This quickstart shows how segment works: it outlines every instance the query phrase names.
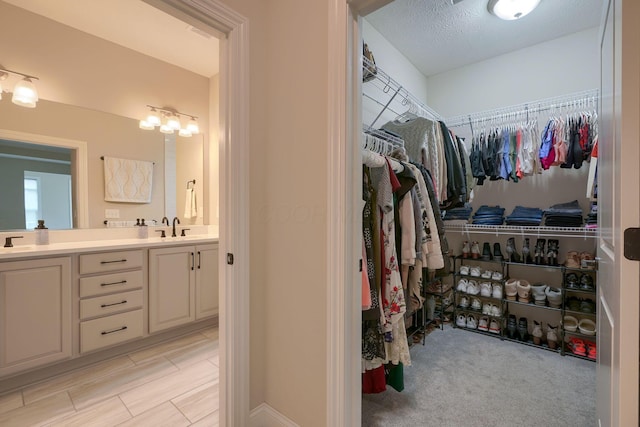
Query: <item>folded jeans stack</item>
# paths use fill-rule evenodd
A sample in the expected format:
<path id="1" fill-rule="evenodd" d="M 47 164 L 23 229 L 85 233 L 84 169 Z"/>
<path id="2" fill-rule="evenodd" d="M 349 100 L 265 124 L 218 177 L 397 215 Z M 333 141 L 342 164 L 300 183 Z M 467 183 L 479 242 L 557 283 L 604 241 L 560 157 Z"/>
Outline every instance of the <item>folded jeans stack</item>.
<path id="1" fill-rule="evenodd" d="M 483 205 L 474 213 L 472 223 L 480 225 L 502 225 L 504 221 L 504 211 L 505 209 L 499 206 L 491 206 Z"/>
<path id="2" fill-rule="evenodd" d="M 597 228 L 597 211 L 598 211 L 596 202 L 592 202 L 591 205 L 589 214 L 587 215 L 585 228 Z"/>
<path id="3" fill-rule="evenodd" d="M 542 220 L 543 212 L 540 208 L 533 208 L 520 206 L 516 206 L 510 215 L 506 217 L 506 225 L 529 226 L 539 226 Z"/>
<path id="4" fill-rule="evenodd" d="M 557 204 L 552 206 L 544 211 L 545 224 L 546 226 L 569 227 L 579 227 L 583 225 L 582 209 L 579 205 L 578 201 L 576 200 L 567 203 Z"/>
<path id="5" fill-rule="evenodd" d="M 458 207 L 456 208 L 452 208 L 442 211 L 443 220 L 447 221 L 452 220 L 461 220 L 468 221 L 471 215 L 472 211 L 472 207 Z"/>

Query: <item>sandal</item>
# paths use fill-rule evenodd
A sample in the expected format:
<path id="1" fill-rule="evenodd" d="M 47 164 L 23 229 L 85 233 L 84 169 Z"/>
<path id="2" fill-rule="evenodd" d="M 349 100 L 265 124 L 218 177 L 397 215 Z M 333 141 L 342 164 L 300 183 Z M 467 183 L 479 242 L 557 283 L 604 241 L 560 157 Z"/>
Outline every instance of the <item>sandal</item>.
<path id="1" fill-rule="evenodd" d="M 596 343 L 590 341 L 586 341 L 587 350 L 588 352 L 587 357 L 595 360 L 597 357 L 597 348 Z"/>
<path id="2" fill-rule="evenodd" d="M 567 344 L 570 351 L 574 354 L 581 356 L 585 356 L 587 355 L 585 343 L 582 339 L 575 337 L 569 340 L 568 344 Z"/>

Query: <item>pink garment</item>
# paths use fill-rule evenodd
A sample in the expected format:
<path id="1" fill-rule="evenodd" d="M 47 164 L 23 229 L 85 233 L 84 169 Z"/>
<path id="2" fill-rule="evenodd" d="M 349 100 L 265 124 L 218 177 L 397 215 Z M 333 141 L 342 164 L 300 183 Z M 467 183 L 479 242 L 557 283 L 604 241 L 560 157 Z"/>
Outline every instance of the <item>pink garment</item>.
<path id="1" fill-rule="evenodd" d="M 370 284 L 366 266 L 368 265 L 367 260 L 366 254 L 366 250 L 364 244 L 364 239 L 362 245 L 362 258 L 363 256 L 362 265 L 362 281 L 361 285 L 362 289 L 362 310 L 366 310 L 370 309 L 372 304 Z"/>

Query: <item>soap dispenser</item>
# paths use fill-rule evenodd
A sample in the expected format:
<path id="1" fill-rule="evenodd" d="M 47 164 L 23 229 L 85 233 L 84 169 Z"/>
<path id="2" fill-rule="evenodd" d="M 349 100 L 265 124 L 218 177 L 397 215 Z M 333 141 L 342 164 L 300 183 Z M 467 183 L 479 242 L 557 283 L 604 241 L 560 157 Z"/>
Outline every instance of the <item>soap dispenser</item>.
<path id="1" fill-rule="evenodd" d="M 145 225 L 145 221 L 143 218 L 140 224 L 140 222 L 138 219 L 138 224 L 136 224 L 138 227 L 138 237 L 141 239 L 147 239 L 148 237 L 148 228 L 146 223 Z"/>
<path id="2" fill-rule="evenodd" d="M 37 220 L 38 224 L 36 228 L 35 229 L 35 244 L 38 245 L 48 245 L 49 243 L 49 238 L 48 229 L 49 228 L 45 227 L 44 220 Z"/>

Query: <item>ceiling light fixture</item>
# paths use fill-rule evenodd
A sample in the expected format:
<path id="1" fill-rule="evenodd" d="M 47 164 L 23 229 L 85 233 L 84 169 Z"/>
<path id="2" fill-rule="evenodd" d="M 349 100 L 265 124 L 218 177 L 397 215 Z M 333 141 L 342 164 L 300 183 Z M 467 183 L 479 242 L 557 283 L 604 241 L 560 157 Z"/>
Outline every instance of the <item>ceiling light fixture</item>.
<path id="1" fill-rule="evenodd" d="M 541 0 L 489 0 L 487 7 L 488 11 L 499 18 L 505 20 L 515 20 L 520 19 L 534 10 L 539 4 Z"/>
<path id="2" fill-rule="evenodd" d="M 0 67 L 0 81 L 6 80 L 10 74 L 16 75 L 23 78 L 15 84 L 13 91 L 12 102 L 17 105 L 29 108 L 35 108 L 36 104 L 39 99 L 36 87 L 32 80 L 39 80 L 37 77 L 14 71 L 6 69 Z M 0 99 L 2 99 L 2 88 L 0 85 Z"/>
<path id="3" fill-rule="evenodd" d="M 139 127 L 146 130 L 152 130 L 158 127 L 160 132 L 167 134 L 173 134 L 176 130 L 181 137 L 189 137 L 200 132 L 197 122 L 197 117 L 190 114 L 182 113 L 172 108 L 147 105 L 150 111 L 144 120 L 140 120 Z M 189 119 L 187 126 L 182 128 L 180 117 L 188 117 Z"/>

